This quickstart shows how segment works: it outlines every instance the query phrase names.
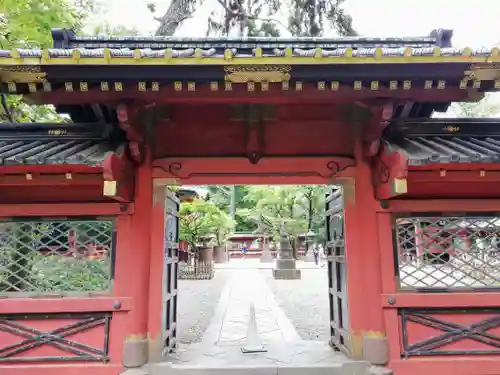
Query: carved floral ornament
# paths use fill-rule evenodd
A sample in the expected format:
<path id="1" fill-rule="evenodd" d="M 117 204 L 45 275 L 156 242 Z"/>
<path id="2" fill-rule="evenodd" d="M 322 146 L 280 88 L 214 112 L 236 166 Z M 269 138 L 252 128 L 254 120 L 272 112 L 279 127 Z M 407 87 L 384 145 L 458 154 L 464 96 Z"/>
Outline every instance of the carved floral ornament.
<path id="1" fill-rule="evenodd" d="M 264 82 L 273 83 L 289 82 L 291 78 L 291 67 L 286 65 L 264 65 L 262 66 L 228 66 L 224 67 L 225 75 L 225 80 L 234 83 L 246 83 L 251 82 L 260 83 Z"/>
<path id="2" fill-rule="evenodd" d="M 18 65 L 16 66 L 0 66 L 0 81 L 3 82 L 29 83 L 34 82 L 43 82 L 46 76 L 46 73 L 41 71 L 41 66 Z"/>
<path id="3" fill-rule="evenodd" d="M 496 63 L 497 64 L 492 64 L 486 63 L 488 64 L 471 64 L 468 70 L 464 71 L 464 80 L 481 81 L 498 81 L 500 78 L 500 64 Z"/>

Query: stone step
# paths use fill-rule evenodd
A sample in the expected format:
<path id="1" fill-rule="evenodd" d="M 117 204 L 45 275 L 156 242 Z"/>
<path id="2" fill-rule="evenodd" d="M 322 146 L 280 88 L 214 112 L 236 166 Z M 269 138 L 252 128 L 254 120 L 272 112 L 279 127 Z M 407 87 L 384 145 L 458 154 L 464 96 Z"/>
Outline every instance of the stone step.
<path id="1" fill-rule="evenodd" d="M 325 366 L 232 366 L 223 366 L 215 367 L 184 365 L 174 365 L 170 363 L 161 363 L 149 365 L 134 369 L 128 369 L 119 375 L 215 375 L 227 373 L 228 375 L 237 372 L 244 374 L 267 375 L 302 375 L 306 373 L 312 375 L 393 375 L 393 371 L 385 367 L 373 366 L 369 366 L 366 362 L 361 362 L 342 363 Z"/>
<path id="2" fill-rule="evenodd" d="M 306 374 L 315 375 L 376 375 L 371 371 L 371 367 L 367 362 L 359 361 L 350 361 L 352 362 L 324 365 L 292 366 L 266 365 L 259 366 L 251 365 L 240 365 L 215 366 L 180 364 L 173 364 L 168 362 L 153 364 L 149 365 L 148 375 L 232 375 L 236 374 L 247 375 L 302 375 Z M 379 374 L 390 375 L 390 373 L 381 373 Z"/>

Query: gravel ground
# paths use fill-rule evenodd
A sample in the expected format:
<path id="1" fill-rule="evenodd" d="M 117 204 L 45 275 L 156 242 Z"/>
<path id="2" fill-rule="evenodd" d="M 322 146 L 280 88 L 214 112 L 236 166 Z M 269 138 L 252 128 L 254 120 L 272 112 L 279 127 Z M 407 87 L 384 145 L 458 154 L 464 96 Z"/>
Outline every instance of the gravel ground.
<path id="1" fill-rule="evenodd" d="M 325 341 L 329 341 L 329 313 L 328 290 L 328 278 L 326 268 L 322 269 L 302 269 L 302 280 L 274 280 L 269 270 L 261 270 L 261 272 L 271 290 L 275 294 L 276 301 L 290 320 L 303 340 Z"/>
<path id="2" fill-rule="evenodd" d="M 200 342 L 205 331 L 212 319 L 215 308 L 217 305 L 222 291 L 228 277 L 228 272 L 224 270 L 217 270 L 212 280 L 179 280 L 178 283 L 178 320 L 179 324 L 178 339 L 180 343 L 188 344 L 193 343 Z"/>

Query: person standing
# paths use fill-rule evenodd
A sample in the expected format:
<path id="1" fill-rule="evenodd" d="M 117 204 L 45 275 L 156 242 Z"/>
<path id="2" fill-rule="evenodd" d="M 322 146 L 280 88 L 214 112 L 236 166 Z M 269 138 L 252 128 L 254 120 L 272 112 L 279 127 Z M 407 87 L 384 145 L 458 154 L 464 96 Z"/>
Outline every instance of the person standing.
<path id="1" fill-rule="evenodd" d="M 324 267 L 326 263 L 327 258 L 325 250 L 322 244 L 321 244 L 317 246 L 319 246 L 319 253 L 320 263 L 321 267 Z"/>
<path id="2" fill-rule="evenodd" d="M 246 254 L 247 250 L 247 245 L 245 241 L 242 245 L 242 259 L 245 259 Z"/>
<path id="3" fill-rule="evenodd" d="M 315 265 L 318 266 L 319 258 L 319 250 L 317 245 L 315 244 L 313 244 L 313 253 Z"/>

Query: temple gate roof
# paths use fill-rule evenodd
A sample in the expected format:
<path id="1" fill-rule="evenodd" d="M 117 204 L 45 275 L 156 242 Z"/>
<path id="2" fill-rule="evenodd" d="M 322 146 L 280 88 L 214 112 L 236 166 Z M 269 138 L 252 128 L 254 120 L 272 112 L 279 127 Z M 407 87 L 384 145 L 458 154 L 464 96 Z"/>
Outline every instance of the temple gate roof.
<path id="1" fill-rule="evenodd" d="M 379 38 L 357 37 L 329 38 L 185 38 L 163 37 L 97 37 L 77 36 L 71 30 L 55 29 L 52 34 L 54 42 L 51 49 L 28 49 L 0 50 L 0 79 L 2 92 L 27 94 L 61 89 L 68 92 L 96 90 L 121 92 L 134 86 L 137 92 L 159 91 L 167 85 L 173 85 L 176 91 L 197 91 L 196 85 L 208 84 L 212 91 L 231 90 L 229 84 L 250 83 L 248 91 L 255 91 L 254 84 L 262 85 L 262 91 L 268 91 L 270 84 L 282 83 L 282 90 L 302 91 L 303 85 L 313 83 L 318 90 L 337 91 L 345 87 L 368 91 L 425 89 L 430 90 L 443 90 L 448 87 L 489 91 L 500 89 L 499 63 L 500 64 L 499 48 L 456 48 L 451 45 L 452 30 L 433 30 L 429 36 L 412 38 Z M 223 81 L 227 87 L 219 87 L 218 81 Z"/>

